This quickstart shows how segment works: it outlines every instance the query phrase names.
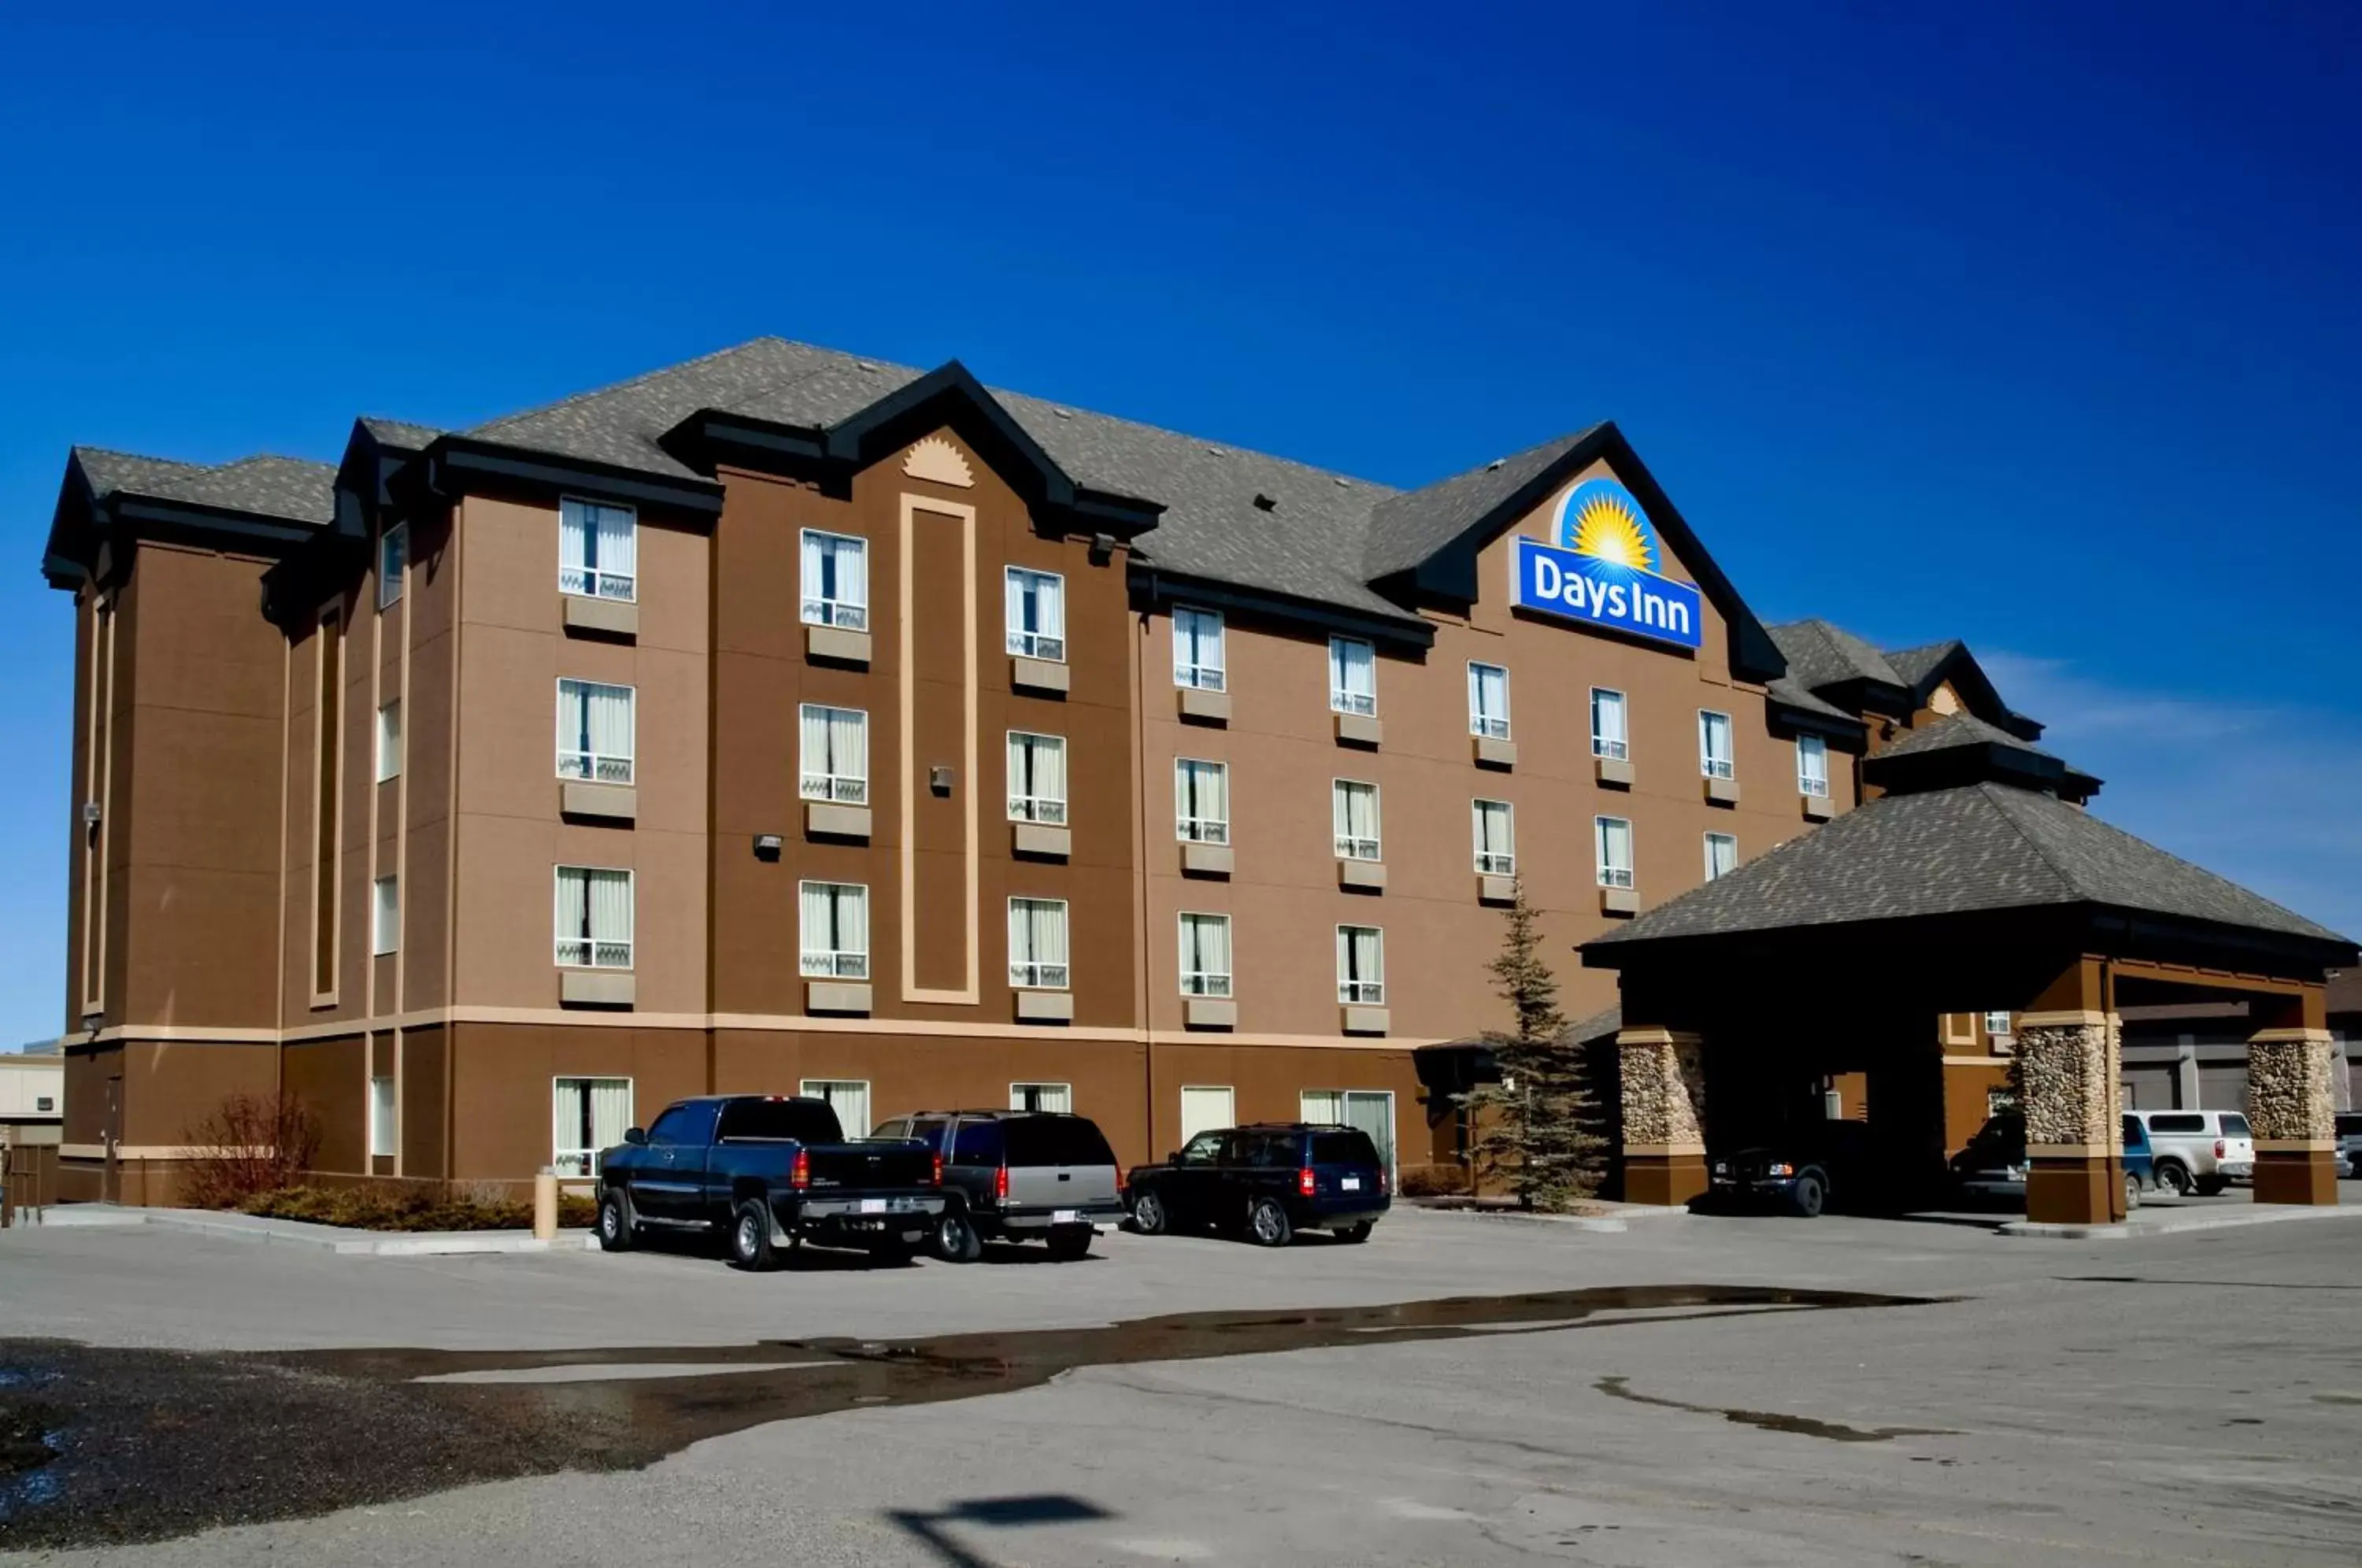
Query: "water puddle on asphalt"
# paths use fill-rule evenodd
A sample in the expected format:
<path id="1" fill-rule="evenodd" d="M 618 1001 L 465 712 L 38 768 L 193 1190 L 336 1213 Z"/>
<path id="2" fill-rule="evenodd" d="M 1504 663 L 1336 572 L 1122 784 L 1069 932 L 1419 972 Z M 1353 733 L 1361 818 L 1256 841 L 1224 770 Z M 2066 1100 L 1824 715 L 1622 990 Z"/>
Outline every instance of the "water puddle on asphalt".
<path id="1" fill-rule="evenodd" d="M 1929 1305 L 1937 1298 L 1739 1286 L 1642 1286 L 1286 1311 L 1183 1313 L 1093 1327 L 876 1339 L 817 1338 L 725 1346 L 647 1346 L 554 1351 L 447 1351 L 398 1348 L 273 1353 L 190 1353 L 84 1346 L 61 1341 L 0 1340 L 0 1549 L 165 1539 L 223 1524 L 304 1517 L 520 1475 L 642 1467 L 698 1441 L 766 1424 L 852 1410 L 963 1399 L 1035 1387 L 1075 1368 L 1591 1329 L 1716 1317 Z M 1905 1435 L 1906 1429 L 1861 1430 L 1743 1412 L 1706 1412 L 1849 1441 Z M 1601 1385 L 1603 1392 L 1655 1405 L 1663 1401 Z"/>
<path id="2" fill-rule="evenodd" d="M 1788 1414 L 1700 1405 L 1632 1391 L 1626 1376 L 1606 1376 L 1593 1385 L 1599 1393 L 1632 1403 L 1722 1418 L 1731 1422 L 1783 1433 L 1815 1437 L 1842 1442 L 1885 1441 L 1900 1437 L 1959 1435 L 1954 1430 L 1900 1427 L 1862 1428 Z"/>

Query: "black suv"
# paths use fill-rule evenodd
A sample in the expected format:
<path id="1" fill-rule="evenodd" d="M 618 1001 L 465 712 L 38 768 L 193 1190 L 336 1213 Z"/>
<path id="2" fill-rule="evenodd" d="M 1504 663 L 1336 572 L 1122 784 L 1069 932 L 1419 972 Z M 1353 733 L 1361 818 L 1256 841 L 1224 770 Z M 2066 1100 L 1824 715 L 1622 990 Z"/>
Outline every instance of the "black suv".
<path id="1" fill-rule="evenodd" d="M 934 1221 L 934 1251 L 948 1262 L 974 1262 L 987 1239 L 1044 1240 L 1056 1258 L 1079 1258 L 1089 1250 L 1097 1221 L 1117 1222 L 1124 1216 L 1115 1156 L 1095 1122 L 1075 1114 L 985 1110 L 913 1113 L 881 1124 L 873 1136 L 885 1140 L 915 1140 L 940 1155 L 946 1207 Z"/>
<path id="2" fill-rule="evenodd" d="M 1709 1195 L 1726 1205 L 1774 1204 L 1805 1218 L 1816 1218 L 1828 1202 L 1861 1207 L 1877 1188 L 1875 1149 L 1868 1124 L 1841 1120 L 1804 1123 L 1765 1142 L 1715 1156 L 1709 1167 Z"/>
<path id="3" fill-rule="evenodd" d="M 1362 1242 L 1390 1205 L 1388 1169 L 1367 1133 L 1349 1126 L 1300 1123 L 1258 1124 L 1199 1133 L 1164 1164 L 1135 1168 L 1127 1180 L 1127 1201 L 1135 1229 L 1144 1236 L 1211 1226 L 1240 1229 L 1265 1246 L 1286 1245 L 1298 1229 L 1326 1229 L 1344 1242 Z"/>

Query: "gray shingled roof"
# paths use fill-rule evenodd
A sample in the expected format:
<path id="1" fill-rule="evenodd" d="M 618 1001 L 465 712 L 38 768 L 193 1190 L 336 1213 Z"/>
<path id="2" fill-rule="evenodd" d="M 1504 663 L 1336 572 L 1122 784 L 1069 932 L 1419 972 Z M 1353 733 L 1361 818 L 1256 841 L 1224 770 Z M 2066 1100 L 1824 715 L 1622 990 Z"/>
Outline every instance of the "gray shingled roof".
<path id="1" fill-rule="evenodd" d="M 1997 745 L 2057 761 L 2054 755 L 1965 712 L 1945 717 L 1925 727 L 1909 732 L 1879 753 L 1882 757 L 1922 754 L 1960 746 Z"/>
<path id="2" fill-rule="evenodd" d="M 381 417 L 364 416 L 359 422 L 377 441 L 385 446 L 414 451 L 422 450 L 445 433 L 439 429 L 409 422 Z"/>
<path id="3" fill-rule="evenodd" d="M 89 447 L 73 447 L 72 456 L 78 462 L 100 499 L 122 490 L 144 491 L 145 487 L 160 484 L 188 474 L 202 471 L 202 466 Z"/>
<path id="4" fill-rule="evenodd" d="M 1371 513 L 1368 541 L 1363 559 L 1363 573 L 1372 580 L 1412 569 L 1480 522 L 1600 428 L 1595 425 L 1559 437 L 1416 491 L 1398 493 L 1380 501 Z"/>
<path id="5" fill-rule="evenodd" d="M 315 525 L 326 525 L 334 516 L 333 488 L 337 470 L 333 465 L 261 454 L 211 468 L 78 447 L 74 452 L 100 496 L 125 493 Z"/>
<path id="6" fill-rule="evenodd" d="M 1965 650 L 1965 645 L 1958 639 L 1948 639 L 1911 648 L 1887 652 L 1884 656 L 1886 662 L 1902 679 L 1903 683 L 1915 689 L 1937 667 L 1955 654 Z"/>
<path id="7" fill-rule="evenodd" d="M 1767 691 L 1775 701 L 1800 709 L 1842 719 L 1857 723 L 1860 722 L 1859 716 L 1816 696 L 1804 686 L 1792 674 L 1776 678 L 1767 684 Z"/>
<path id="8" fill-rule="evenodd" d="M 2048 795 L 1985 781 L 1966 787 L 1878 799 L 1663 904 L 1586 947 L 1619 946 L 1656 940 L 2078 904 L 2105 905 L 2331 942 L 2345 941 L 2339 934 Z"/>
<path id="9" fill-rule="evenodd" d="M 1807 619 L 1766 628 L 1788 663 L 1788 676 L 1805 688 L 1816 691 L 1850 680 L 1871 679 L 1900 687 L 1908 685 L 1882 653 L 1861 639 L 1825 621 Z"/>

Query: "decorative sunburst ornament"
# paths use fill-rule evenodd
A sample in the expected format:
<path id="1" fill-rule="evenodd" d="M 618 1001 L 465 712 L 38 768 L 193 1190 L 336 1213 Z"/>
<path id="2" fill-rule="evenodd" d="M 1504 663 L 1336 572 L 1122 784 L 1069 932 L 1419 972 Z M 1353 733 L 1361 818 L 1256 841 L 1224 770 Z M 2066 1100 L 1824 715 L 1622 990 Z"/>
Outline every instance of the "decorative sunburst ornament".
<path id="1" fill-rule="evenodd" d="M 1611 482 L 1594 481 L 1578 488 L 1568 502 L 1564 528 L 1571 536 L 1566 547 L 1607 565 L 1637 572 L 1652 572 L 1655 565 L 1651 533 L 1628 493 Z"/>
<path id="2" fill-rule="evenodd" d="M 957 488 L 972 488 L 975 482 L 972 471 L 965 457 L 948 442 L 936 436 L 929 436 L 917 442 L 907 453 L 902 466 L 905 476 Z"/>

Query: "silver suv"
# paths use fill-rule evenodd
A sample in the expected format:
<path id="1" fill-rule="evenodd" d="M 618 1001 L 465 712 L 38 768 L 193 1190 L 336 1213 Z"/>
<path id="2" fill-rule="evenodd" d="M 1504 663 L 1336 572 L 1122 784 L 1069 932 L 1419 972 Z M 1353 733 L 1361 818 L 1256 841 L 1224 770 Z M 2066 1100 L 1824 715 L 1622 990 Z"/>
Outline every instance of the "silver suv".
<path id="1" fill-rule="evenodd" d="M 2252 1180 L 2255 1154 L 2249 1123 L 2241 1112 L 2227 1110 L 2148 1110 L 2136 1112 L 2147 1127 L 2152 1146 L 2157 1187 L 2163 1193 L 2179 1197 L 2195 1193 L 2211 1197 L 2232 1183 Z"/>

